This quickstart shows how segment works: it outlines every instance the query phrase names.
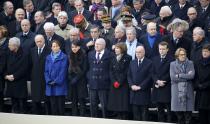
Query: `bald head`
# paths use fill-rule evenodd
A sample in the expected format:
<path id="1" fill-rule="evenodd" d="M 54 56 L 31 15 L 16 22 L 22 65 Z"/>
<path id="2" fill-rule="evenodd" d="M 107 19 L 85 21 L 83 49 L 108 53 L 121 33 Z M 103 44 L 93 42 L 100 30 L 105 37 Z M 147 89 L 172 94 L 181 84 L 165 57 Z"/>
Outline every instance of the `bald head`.
<path id="1" fill-rule="evenodd" d="M 44 36 L 40 34 L 39 34 L 35 36 L 35 41 L 36 45 L 38 48 L 42 48 L 44 46 L 45 42 Z"/>
<path id="2" fill-rule="evenodd" d="M 141 45 L 142 46 L 137 46 L 136 49 L 136 56 L 138 60 L 139 58 L 139 60 L 143 58 L 144 58 L 145 54 L 145 50 L 143 46 Z"/>
<path id="3" fill-rule="evenodd" d="M 102 38 L 100 38 L 96 40 L 95 45 L 95 50 L 98 52 L 100 52 L 105 49 L 106 43 L 104 39 Z"/>
<path id="4" fill-rule="evenodd" d="M 27 19 L 23 19 L 21 22 L 21 28 L 24 33 L 25 33 L 29 32 L 31 25 L 29 20 Z"/>
<path id="5" fill-rule="evenodd" d="M 25 12 L 22 8 L 18 8 L 15 12 L 15 17 L 17 21 L 21 22 L 25 17 Z"/>
<path id="6" fill-rule="evenodd" d="M 156 27 L 156 23 L 152 22 L 151 22 L 147 24 L 147 32 L 152 36 L 156 35 L 157 32 Z"/>
<path id="7" fill-rule="evenodd" d="M 14 7 L 12 2 L 8 1 L 4 2 L 3 8 L 6 14 L 8 15 L 12 15 L 14 11 Z"/>

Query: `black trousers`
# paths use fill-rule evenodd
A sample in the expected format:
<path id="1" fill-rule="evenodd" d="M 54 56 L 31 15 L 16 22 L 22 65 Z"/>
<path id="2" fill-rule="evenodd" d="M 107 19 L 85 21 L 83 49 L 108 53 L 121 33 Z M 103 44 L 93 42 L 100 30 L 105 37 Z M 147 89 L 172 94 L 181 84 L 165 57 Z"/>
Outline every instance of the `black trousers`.
<path id="1" fill-rule="evenodd" d="M 77 115 L 84 116 L 85 116 L 86 113 L 84 112 L 86 111 L 85 104 L 86 103 L 85 98 L 80 98 L 78 97 L 78 93 L 75 88 L 74 91 L 72 93 L 72 115 L 75 116 L 79 116 Z M 79 107 L 78 105 L 79 102 Z M 79 113 L 78 111 L 79 109 Z"/>
<path id="2" fill-rule="evenodd" d="M 91 117 L 98 117 L 98 104 L 100 101 L 102 113 L 102 117 L 105 118 L 107 117 L 107 111 L 108 95 L 108 90 L 94 90 L 90 89 L 90 107 Z"/>
<path id="3" fill-rule="evenodd" d="M 199 110 L 199 118 L 200 124 L 210 124 L 210 110 L 200 109 Z"/>
<path id="4" fill-rule="evenodd" d="M 170 103 L 157 103 L 158 113 L 158 121 L 161 122 L 171 122 L 172 120 L 171 112 L 171 108 L 169 107 L 171 107 Z M 165 108 L 167 110 L 165 113 Z"/>
<path id="5" fill-rule="evenodd" d="M 178 121 L 178 124 L 191 124 L 192 112 L 191 111 L 188 111 L 184 112 L 176 112 L 177 117 Z"/>
<path id="6" fill-rule="evenodd" d="M 65 111 L 65 96 L 49 96 L 49 100 L 50 104 L 49 102 L 51 114 L 54 115 L 64 115 Z"/>
<path id="7" fill-rule="evenodd" d="M 148 119 L 148 106 L 146 105 L 132 105 L 133 116 L 134 120 L 143 121 L 147 121 Z"/>
<path id="8" fill-rule="evenodd" d="M 26 98 L 11 98 L 12 102 L 12 113 L 26 113 L 26 109 L 27 111 L 26 107 L 27 109 Z"/>

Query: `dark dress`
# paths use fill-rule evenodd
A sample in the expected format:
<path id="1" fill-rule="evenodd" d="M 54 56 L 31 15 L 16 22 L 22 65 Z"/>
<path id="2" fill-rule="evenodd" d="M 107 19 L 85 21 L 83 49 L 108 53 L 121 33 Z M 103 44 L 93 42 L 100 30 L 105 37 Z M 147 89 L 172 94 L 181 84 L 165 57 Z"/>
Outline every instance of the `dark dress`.
<path id="1" fill-rule="evenodd" d="M 121 112 L 128 111 L 129 105 L 129 86 L 127 80 L 127 74 L 129 65 L 132 58 L 128 55 L 126 54 L 125 53 L 119 61 L 117 61 L 116 57 L 113 58 L 111 62 L 111 73 L 110 75 L 111 79 L 111 83 L 109 95 L 108 105 L 108 109 L 112 111 L 117 111 Z M 113 85 L 113 84 L 116 80 L 117 81 L 120 83 L 120 87 L 119 88 L 115 88 Z"/>

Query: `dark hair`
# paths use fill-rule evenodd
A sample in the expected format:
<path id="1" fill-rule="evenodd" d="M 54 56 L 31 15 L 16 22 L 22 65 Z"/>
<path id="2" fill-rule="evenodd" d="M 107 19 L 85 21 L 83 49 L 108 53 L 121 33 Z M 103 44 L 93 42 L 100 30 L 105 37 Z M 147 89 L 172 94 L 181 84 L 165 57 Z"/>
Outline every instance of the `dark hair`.
<path id="1" fill-rule="evenodd" d="M 167 48 L 169 48 L 169 44 L 167 42 L 163 41 L 158 44 L 162 46 L 167 46 Z"/>
<path id="2" fill-rule="evenodd" d="M 103 13 L 103 15 L 107 15 L 108 14 L 107 10 L 103 7 L 100 7 L 100 9 L 99 7 L 97 11 L 102 11 Z"/>
<path id="3" fill-rule="evenodd" d="M 210 51 L 210 44 L 208 43 L 209 44 L 205 44 L 202 48 L 202 50 L 206 49 L 206 50 Z"/>
<path id="4" fill-rule="evenodd" d="M 85 53 L 81 47 L 77 52 L 78 53 L 74 53 L 71 48 L 70 53 L 69 61 L 70 63 L 69 67 L 71 71 L 71 72 L 78 73 L 82 71 L 79 66 L 80 66 L 80 64 L 84 62 L 85 57 Z M 71 45 L 80 46 L 82 45 L 80 41 L 73 41 Z"/>
<path id="5" fill-rule="evenodd" d="M 60 47 L 61 47 L 61 45 L 60 41 L 56 40 L 54 40 L 53 39 L 52 44 L 55 43 Z"/>
<path id="6" fill-rule="evenodd" d="M 93 24 L 90 28 L 90 30 L 93 29 L 97 28 L 99 32 L 100 28 L 99 26 L 94 24 L 94 26 Z"/>

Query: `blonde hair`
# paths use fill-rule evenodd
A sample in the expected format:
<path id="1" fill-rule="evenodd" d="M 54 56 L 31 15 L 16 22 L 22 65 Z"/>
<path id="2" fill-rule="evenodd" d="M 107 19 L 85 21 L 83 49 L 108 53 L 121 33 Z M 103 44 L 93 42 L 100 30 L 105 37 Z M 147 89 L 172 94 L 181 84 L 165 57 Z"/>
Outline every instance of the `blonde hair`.
<path id="1" fill-rule="evenodd" d="M 177 59 L 178 58 L 181 51 L 182 51 L 186 54 L 187 54 L 185 49 L 183 48 L 178 48 L 175 52 L 175 58 Z"/>

